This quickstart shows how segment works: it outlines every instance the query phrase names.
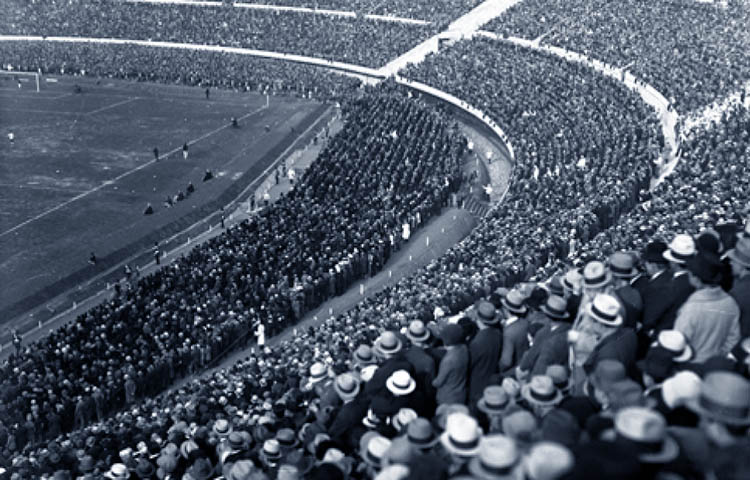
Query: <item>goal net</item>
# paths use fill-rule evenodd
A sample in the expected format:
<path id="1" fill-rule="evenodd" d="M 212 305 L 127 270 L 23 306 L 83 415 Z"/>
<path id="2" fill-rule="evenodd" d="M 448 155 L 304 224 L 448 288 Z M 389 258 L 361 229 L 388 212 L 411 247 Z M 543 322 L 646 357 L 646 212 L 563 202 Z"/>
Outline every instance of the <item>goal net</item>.
<path id="1" fill-rule="evenodd" d="M 6 68 L 0 69 L 0 81 L 12 80 L 18 88 L 24 88 L 33 87 L 38 93 L 40 90 L 40 79 L 41 75 L 36 72 L 18 71 Z"/>

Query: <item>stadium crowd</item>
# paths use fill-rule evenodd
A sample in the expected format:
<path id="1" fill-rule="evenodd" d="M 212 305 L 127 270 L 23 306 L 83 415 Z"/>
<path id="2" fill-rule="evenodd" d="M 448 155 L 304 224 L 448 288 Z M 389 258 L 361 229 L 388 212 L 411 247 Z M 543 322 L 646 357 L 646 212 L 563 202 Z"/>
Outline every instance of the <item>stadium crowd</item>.
<path id="1" fill-rule="evenodd" d="M 672 102 L 673 107 L 681 114 L 697 110 L 717 99 L 737 91 L 750 79 L 750 58 L 747 54 L 748 44 L 747 26 L 750 22 L 750 9 L 744 1 L 708 2 L 685 0 L 663 0 L 652 2 L 633 0 L 614 1 L 602 0 L 523 0 L 485 27 L 503 34 L 533 39 L 543 36 L 542 42 L 576 51 L 619 67 L 625 67 L 638 78 L 652 85 Z"/>
<path id="2" fill-rule="evenodd" d="M 13 442 L 3 444 L 13 451 L 103 418 L 110 412 L 160 392 L 173 381 L 207 365 L 214 356 L 240 339 L 248 339 L 248 331 L 262 323 L 267 335 L 276 334 L 326 299 L 341 293 L 353 282 L 379 271 L 402 242 L 403 225 L 408 223 L 413 231 L 447 204 L 449 195 L 459 187 L 465 140 L 441 114 L 387 91 L 355 98 L 341 108 L 348 121 L 299 180 L 293 191 L 252 218 L 189 252 L 171 265 L 128 286 L 119 297 L 91 310 L 41 342 L 29 346 L 2 367 L 0 421 L 13 431 Z"/>
<path id="3" fill-rule="evenodd" d="M 37 71 L 42 74 L 62 74 L 166 83 L 176 83 L 192 86 L 215 87 L 280 95 L 292 95 L 329 101 L 344 98 L 359 86 L 359 80 L 317 67 L 303 64 L 228 53 L 170 49 L 132 45 L 34 42 L 0 42 L 0 58 L 3 68 L 24 71 Z"/>
<path id="4" fill-rule="evenodd" d="M 182 4 L 141 4 L 100 0 L 77 0 L 70 2 L 41 1 L 30 3 L 25 1 L 13 0 L 0 20 L 0 34 L 117 38 L 216 45 L 231 47 L 240 47 L 309 56 L 378 68 L 434 33 L 434 27 L 354 18 L 338 17 L 292 12 L 277 12 L 221 7 L 201 7 Z"/>

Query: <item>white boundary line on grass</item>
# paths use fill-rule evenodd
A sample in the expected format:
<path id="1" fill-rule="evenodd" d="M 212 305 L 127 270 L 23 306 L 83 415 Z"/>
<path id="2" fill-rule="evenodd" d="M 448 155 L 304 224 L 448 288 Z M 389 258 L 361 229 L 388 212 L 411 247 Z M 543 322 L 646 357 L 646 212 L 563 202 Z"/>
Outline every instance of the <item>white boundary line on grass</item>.
<path id="1" fill-rule="evenodd" d="M 32 217 L 1 233 L 0 237 L 7 235 L 62 208 L 120 180 L 157 162 L 155 158 L 148 161 L 111 179 L 107 180 L 101 184 L 69 199 L 39 214 Z M 205 139 L 231 126 L 231 124 L 226 124 L 187 142 L 189 146 Z M 263 106 L 238 118 L 238 121 L 245 119 L 268 108 L 268 104 L 264 104 Z M 160 161 L 175 153 L 183 149 L 179 146 L 160 156 Z"/>

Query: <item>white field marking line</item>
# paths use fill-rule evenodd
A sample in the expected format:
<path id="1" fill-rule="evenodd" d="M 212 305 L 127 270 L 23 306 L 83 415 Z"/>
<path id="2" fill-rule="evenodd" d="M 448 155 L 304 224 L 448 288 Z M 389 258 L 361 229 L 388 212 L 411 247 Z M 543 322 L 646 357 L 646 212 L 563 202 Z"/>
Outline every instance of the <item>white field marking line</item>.
<path id="1" fill-rule="evenodd" d="M 74 197 L 23 222 L 0 234 L 1 237 L 13 232 L 26 225 L 42 218 L 70 204 L 120 180 L 155 163 L 156 159 L 151 160 L 123 173 L 112 179 L 106 181 L 101 184 Z M 193 140 L 187 142 L 189 146 L 205 139 L 231 126 L 231 123 L 217 128 Z M 268 105 L 263 105 L 257 109 L 244 115 L 239 117 L 238 121 L 245 119 L 268 108 Z M 183 146 L 179 146 L 160 156 L 160 159 L 164 159 L 169 156 L 181 150 Z"/>
<path id="2" fill-rule="evenodd" d="M 125 100 L 120 101 L 110 105 L 99 108 L 89 112 L 83 112 L 87 115 L 92 115 L 123 105 L 141 99 L 138 97 L 132 97 Z"/>
<path id="3" fill-rule="evenodd" d="M 67 115 L 82 115 L 86 112 L 75 112 L 67 111 L 51 110 L 37 109 L 15 108 L 9 108 L 7 109 L 3 108 L 2 111 L 11 113 L 14 112 L 40 113 L 45 113 Z"/>

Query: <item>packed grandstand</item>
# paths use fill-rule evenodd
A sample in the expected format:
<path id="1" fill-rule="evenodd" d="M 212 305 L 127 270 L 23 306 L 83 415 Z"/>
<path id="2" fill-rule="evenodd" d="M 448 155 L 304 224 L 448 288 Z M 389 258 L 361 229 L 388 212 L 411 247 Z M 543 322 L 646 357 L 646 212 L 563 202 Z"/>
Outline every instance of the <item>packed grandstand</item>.
<path id="1" fill-rule="evenodd" d="M 251 8 L 237 2 L 90 0 L 9 0 L 0 5 L 0 65 L 13 70 L 190 85 L 311 97 L 340 105 L 345 123 L 287 195 L 157 271 L 132 281 L 128 288 L 37 342 L 23 342 L 0 366 L 0 479 L 412 479 L 750 479 L 750 178 L 750 5 L 745 1 L 638 0 L 488 0 L 274 0 L 266 3 L 293 9 Z M 503 129 L 513 151 L 508 190 L 464 240 L 413 274 L 393 282 L 341 314 L 298 324 L 310 311 L 380 271 L 407 241 L 400 233 L 403 223 L 418 228 L 451 204 L 467 180 L 460 166 L 471 147 L 452 108 L 407 89 L 400 80 L 419 82 L 460 100 Z M 236 53 L 149 45 L 160 42 L 232 47 L 298 55 L 376 69 L 451 28 L 452 22 L 484 7 L 489 13 L 480 23 L 400 71 L 398 80 L 377 78 L 376 86 L 317 64 Z M 625 71 L 664 97 L 661 112 L 625 83 Z M 235 364 L 207 372 L 212 360 L 229 349 L 245 351 Z M 545 45 L 585 54 L 590 64 L 558 56 Z M 606 76 L 592 61 L 604 62 L 621 73 Z M 663 127 L 665 114 L 678 118 L 676 132 Z M 80 37 L 88 41 L 68 42 L 42 37 Z M 106 43 L 95 39 L 137 40 L 141 43 Z"/>

